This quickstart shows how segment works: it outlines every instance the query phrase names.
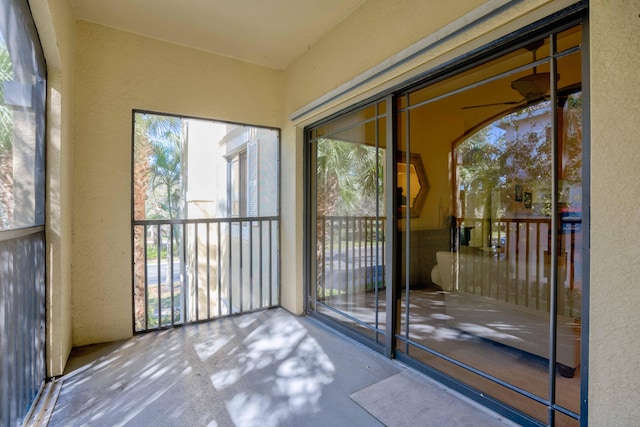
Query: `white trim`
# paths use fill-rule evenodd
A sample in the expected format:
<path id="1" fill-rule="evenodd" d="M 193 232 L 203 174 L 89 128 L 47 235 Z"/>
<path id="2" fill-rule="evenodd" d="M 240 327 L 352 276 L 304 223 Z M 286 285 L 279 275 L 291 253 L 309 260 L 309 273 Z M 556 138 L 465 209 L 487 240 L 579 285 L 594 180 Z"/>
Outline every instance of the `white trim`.
<path id="1" fill-rule="evenodd" d="M 45 231 L 44 225 L 36 225 L 30 227 L 4 230 L 0 230 L 0 241 L 6 241 L 10 240 L 24 237 L 39 233 Z"/>

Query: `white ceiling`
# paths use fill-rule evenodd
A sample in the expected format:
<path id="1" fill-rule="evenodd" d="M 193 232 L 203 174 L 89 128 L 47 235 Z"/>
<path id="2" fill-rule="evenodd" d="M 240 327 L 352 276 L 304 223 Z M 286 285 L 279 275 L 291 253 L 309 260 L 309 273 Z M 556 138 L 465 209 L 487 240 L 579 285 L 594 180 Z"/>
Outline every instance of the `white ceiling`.
<path id="1" fill-rule="evenodd" d="M 362 4 L 366 0 L 71 0 L 77 18 L 145 36 L 199 49 L 280 70 L 289 65 Z"/>

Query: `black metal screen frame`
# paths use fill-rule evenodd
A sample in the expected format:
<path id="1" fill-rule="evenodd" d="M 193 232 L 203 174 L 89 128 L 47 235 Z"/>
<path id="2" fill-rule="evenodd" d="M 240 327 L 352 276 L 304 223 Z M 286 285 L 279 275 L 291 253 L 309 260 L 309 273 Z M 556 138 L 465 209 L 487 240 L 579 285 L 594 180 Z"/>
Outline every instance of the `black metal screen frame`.
<path id="1" fill-rule="evenodd" d="M 46 343 L 48 331 L 46 327 L 47 288 L 46 235 L 45 227 L 47 194 L 46 181 L 46 96 L 47 68 L 38 33 L 27 0 L 3 0 L 3 7 L 15 20 L 9 22 L 9 29 L 28 38 L 28 45 L 18 43 L 19 37 L 15 34 L 4 34 L 9 54 L 14 54 L 16 58 L 33 56 L 33 78 L 30 111 L 34 113 L 34 136 L 35 142 L 33 164 L 34 187 L 33 224 L 0 230 L 0 312 L 4 317 L 0 334 L 0 425 L 20 424 L 27 419 L 44 387 L 47 376 L 47 354 Z M 20 55 L 25 51 L 30 49 L 27 55 Z"/>
<path id="2" fill-rule="evenodd" d="M 131 264 L 132 292 L 131 308 L 132 318 L 132 331 L 134 335 L 159 330 L 185 326 L 191 324 L 204 323 L 224 317 L 233 316 L 279 307 L 281 300 L 281 179 L 282 174 L 281 161 L 281 132 L 279 128 L 228 121 L 204 117 L 160 112 L 149 110 L 133 109 L 131 116 L 131 246 L 132 260 Z M 277 133 L 277 154 L 278 158 L 277 171 L 277 215 L 252 217 L 232 217 L 197 219 L 143 220 L 135 219 L 135 184 L 133 178 L 135 174 L 135 114 L 146 114 L 185 119 L 208 121 L 224 124 L 250 127 L 274 131 Z M 209 232 L 211 227 L 217 227 L 217 244 L 220 248 L 220 234 L 224 224 L 230 237 L 234 226 L 239 228 L 240 243 L 244 232 L 243 226 L 248 225 L 251 246 L 253 244 L 254 222 L 260 233 L 260 239 L 264 236 L 263 232 L 267 229 L 270 248 L 275 246 L 277 259 L 273 260 L 272 249 L 268 256 L 270 268 L 275 265 L 275 273 L 269 270 L 268 304 L 254 307 L 252 299 L 249 307 L 245 309 L 241 302 L 240 311 L 233 311 L 230 307 L 227 313 L 220 312 L 220 291 L 218 295 L 218 309 L 216 314 L 207 309 L 206 316 L 199 313 L 198 286 L 195 290 L 197 300 L 195 319 L 188 319 L 187 296 L 184 296 L 184 314 L 179 322 L 174 317 L 174 289 L 171 285 L 171 307 L 170 322 L 163 323 L 160 309 L 157 326 L 149 327 L 146 311 L 145 315 L 144 328 L 136 328 L 135 283 L 135 227 L 153 227 L 170 226 L 172 230 L 176 227 L 181 228 L 185 235 L 188 231 L 188 226 L 194 226 L 196 233 L 201 225 L 207 228 L 207 265 L 209 265 Z M 228 251 L 228 262 L 231 269 L 229 279 L 229 304 L 232 304 L 231 278 L 234 273 L 232 269 L 232 252 Z M 207 268 L 207 302 L 210 302 L 210 272 Z M 260 281 L 263 279 L 263 260 L 262 251 L 259 266 Z M 255 273 L 250 264 L 249 273 L 251 290 Z M 196 261 L 196 284 L 197 280 L 198 251 L 196 246 L 194 254 Z M 234 272 L 242 278 L 243 272 L 241 256 L 239 272 Z M 219 272 L 221 260 L 219 255 L 215 261 Z M 219 274 L 215 286 L 220 290 L 221 283 Z M 158 263 L 158 287 L 160 287 L 160 263 Z M 173 265 L 169 265 L 167 274 L 173 275 Z M 186 242 L 178 249 L 186 252 Z M 145 266 L 147 262 L 146 238 L 145 240 Z M 186 266 L 183 266 L 183 275 L 186 282 Z M 147 276 L 145 272 L 145 289 L 148 289 Z M 274 286 L 277 290 L 277 296 L 272 295 Z M 145 311 L 148 306 L 145 292 Z M 242 302 L 242 287 L 240 287 L 240 298 Z M 263 288 L 259 290 L 262 301 Z M 174 245 L 170 245 L 172 254 Z M 242 242 L 239 249 L 242 251 Z M 228 245 L 232 244 L 229 239 Z"/>

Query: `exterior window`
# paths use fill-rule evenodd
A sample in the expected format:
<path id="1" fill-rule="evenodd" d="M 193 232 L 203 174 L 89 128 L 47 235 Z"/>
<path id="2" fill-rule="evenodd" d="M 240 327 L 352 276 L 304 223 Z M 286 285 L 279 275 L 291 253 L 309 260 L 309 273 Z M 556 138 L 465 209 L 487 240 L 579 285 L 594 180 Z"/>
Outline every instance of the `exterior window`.
<path id="1" fill-rule="evenodd" d="M 230 184 L 230 216 L 237 217 L 247 217 L 247 155 L 246 151 L 243 151 L 233 158 L 229 164 Z"/>
<path id="2" fill-rule="evenodd" d="M 228 167 L 230 185 L 229 190 L 230 210 L 229 215 L 235 217 L 255 217 L 267 212 L 272 212 L 274 208 L 273 198 L 269 198 L 264 191 L 272 188 L 274 180 L 273 168 L 267 167 L 267 162 L 275 160 L 275 153 L 271 147 L 264 143 L 264 139 L 259 132 L 252 132 L 249 140 L 243 145 L 238 153 L 227 157 L 230 158 Z"/>

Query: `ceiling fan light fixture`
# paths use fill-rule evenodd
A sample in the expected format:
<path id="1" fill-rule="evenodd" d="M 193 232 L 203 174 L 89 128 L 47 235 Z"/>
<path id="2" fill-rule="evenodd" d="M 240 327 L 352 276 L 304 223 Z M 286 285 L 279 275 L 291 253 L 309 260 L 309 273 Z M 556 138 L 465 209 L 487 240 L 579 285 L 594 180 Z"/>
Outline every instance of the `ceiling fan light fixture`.
<path id="1" fill-rule="evenodd" d="M 535 74 L 531 74 L 511 82 L 511 87 L 522 95 L 527 101 L 536 100 L 542 98 L 549 93 L 550 87 L 550 73 L 537 73 Z M 559 80 L 559 75 L 557 77 Z"/>

